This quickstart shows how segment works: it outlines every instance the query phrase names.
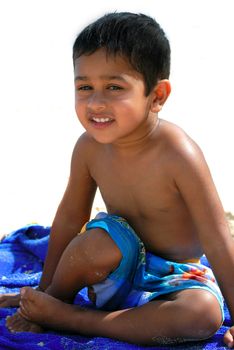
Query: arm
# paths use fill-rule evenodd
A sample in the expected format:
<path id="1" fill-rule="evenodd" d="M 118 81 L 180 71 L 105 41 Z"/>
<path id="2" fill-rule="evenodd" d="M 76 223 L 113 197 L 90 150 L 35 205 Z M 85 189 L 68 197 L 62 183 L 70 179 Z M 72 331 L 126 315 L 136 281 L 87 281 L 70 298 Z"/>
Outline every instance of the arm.
<path id="1" fill-rule="evenodd" d="M 232 239 L 226 217 L 207 165 L 202 153 L 198 147 L 192 141 L 187 140 L 183 151 L 180 151 L 177 161 L 175 161 L 176 173 L 175 178 L 176 184 L 190 212 L 198 232 L 200 241 L 206 255 L 211 265 L 224 297 L 226 301 L 233 321 L 234 321 L 234 240 Z M 232 328 L 229 333 L 225 335 L 224 341 L 233 346 L 233 338 L 231 334 Z"/>
<path id="2" fill-rule="evenodd" d="M 96 184 L 90 175 L 87 164 L 86 156 L 88 153 L 89 144 L 84 134 L 78 141 L 74 149 L 72 157 L 70 175 L 67 187 L 58 209 L 52 225 L 47 255 L 44 266 L 42 277 L 40 283 L 40 289 L 45 290 L 50 284 L 59 260 L 65 248 L 81 229 L 84 224 L 89 220 L 93 201 L 96 190 Z"/>

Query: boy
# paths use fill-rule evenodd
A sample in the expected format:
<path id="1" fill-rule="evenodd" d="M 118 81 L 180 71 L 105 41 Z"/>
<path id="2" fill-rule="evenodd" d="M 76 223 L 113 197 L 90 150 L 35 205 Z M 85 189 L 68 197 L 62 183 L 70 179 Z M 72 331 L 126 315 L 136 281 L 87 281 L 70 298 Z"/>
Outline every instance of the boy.
<path id="1" fill-rule="evenodd" d="M 218 330 L 223 320 L 222 297 L 211 271 L 200 263 L 200 257 L 205 252 L 228 304 L 232 317 L 234 317 L 234 280 L 230 278 L 229 271 L 234 273 L 234 246 L 220 201 L 204 158 L 198 146 L 178 127 L 157 117 L 169 95 L 170 47 L 164 32 L 151 17 L 128 13 L 115 13 L 104 16 L 83 30 L 75 41 L 73 49 L 77 116 L 86 131 L 78 140 L 73 152 L 69 182 L 53 223 L 46 261 L 38 292 L 28 287 L 22 289 L 18 312 L 7 320 L 7 327 L 13 331 L 41 331 L 41 326 L 88 335 L 110 337 L 139 344 L 172 343 L 209 338 Z M 108 214 L 103 213 L 84 226 L 89 219 L 93 200 L 97 187 L 101 190 Z M 76 293 L 87 285 L 90 299 L 96 305 L 96 309 L 85 309 L 72 305 Z M 226 334 L 224 340 L 228 346 L 233 347 L 234 326 Z M 2 306 L 7 305 L 7 298 L 2 296 Z"/>

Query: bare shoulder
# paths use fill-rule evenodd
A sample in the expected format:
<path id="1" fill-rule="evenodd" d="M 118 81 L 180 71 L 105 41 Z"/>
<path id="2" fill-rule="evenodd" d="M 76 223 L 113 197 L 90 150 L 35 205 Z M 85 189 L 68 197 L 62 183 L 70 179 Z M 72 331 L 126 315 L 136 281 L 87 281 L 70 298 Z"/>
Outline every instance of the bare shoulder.
<path id="1" fill-rule="evenodd" d="M 204 197 L 212 199 L 213 201 L 219 201 L 216 190 L 208 164 L 202 151 L 198 144 L 181 128 L 171 123 L 162 120 L 161 131 L 161 135 L 164 153 L 166 158 L 167 170 L 172 176 L 174 184 L 184 199 L 186 198 L 187 204 L 192 201 L 195 203 L 194 198 L 200 198 L 200 204 L 206 202 Z M 207 201 L 206 205 L 208 205 Z"/>
<path id="2" fill-rule="evenodd" d="M 71 172 L 72 174 L 77 172 L 81 170 L 81 168 L 87 169 L 85 170 L 88 171 L 89 165 L 93 162 L 100 147 L 98 143 L 85 132 L 78 138 L 78 139 L 74 147 L 72 155 L 71 164 Z"/>
<path id="3" fill-rule="evenodd" d="M 199 167 L 203 164 L 206 164 L 206 162 L 202 151 L 198 144 L 181 128 L 173 123 L 162 120 L 161 123 L 161 134 L 160 134 L 162 141 L 163 146 L 165 153 L 170 159 L 170 164 L 176 169 L 180 169 L 180 167 L 184 167 L 188 166 Z"/>
<path id="4" fill-rule="evenodd" d="M 208 222 L 207 213 L 212 223 L 210 223 L 210 227 L 214 232 L 214 224 L 217 219 L 224 221 L 223 210 L 210 170 L 202 151 L 195 141 L 190 138 L 181 128 L 171 123 L 163 122 L 162 125 L 162 132 L 168 152 L 171 156 L 170 161 L 170 170 L 173 175 L 174 184 L 180 193 L 187 206 L 194 217 L 194 222 Z"/>
<path id="5" fill-rule="evenodd" d="M 167 170 L 172 174 L 174 184 L 181 196 L 191 215 L 199 233 L 200 237 L 207 237 L 211 238 L 212 234 L 220 231 L 220 225 L 225 228 L 226 222 L 223 208 L 216 189 L 209 167 L 199 146 L 180 128 L 170 123 L 164 122 L 162 124 L 162 137 L 165 141 L 165 148 L 170 158 L 170 162 L 167 162 L 168 166 Z"/>
<path id="6" fill-rule="evenodd" d="M 92 155 L 95 150 L 97 146 L 97 142 L 85 132 L 78 138 L 78 139 L 74 147 L 73 154 L 73 159 L 75 156 L 75 158 L 77 157 L 85 159 L 86 158 L 88 159 L 89 156 Z"/>

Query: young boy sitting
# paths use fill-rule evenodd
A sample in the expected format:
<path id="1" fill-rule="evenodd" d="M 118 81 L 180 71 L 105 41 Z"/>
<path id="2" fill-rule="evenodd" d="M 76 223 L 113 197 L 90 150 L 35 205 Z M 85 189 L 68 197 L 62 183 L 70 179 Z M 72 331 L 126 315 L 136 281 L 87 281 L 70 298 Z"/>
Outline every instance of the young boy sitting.
<path id="1" fill-rule="evenodd" d="M 69 182 L 53 222 L 47 256 L 40 284 L 39 291 L 28 287 L 22 288 L 20 297 L 1 296 L 1 306 L 20 304 L 18 312 L 7 320 L 7 327 L 13 331 L 42 331 L 44 327 L 94 336 L 112 337 L 119 340 L 141 344 L 172 343 L 210 338 L 223 323 L 223 301 L 221 293 L 211 270 L 199 261 L 204 252 L 213 269 L 232 316 L 234 318 L 234 278 L 229 278 L 234 272 L 234 243 L 231 237 L 225 215 L 205 160 L 199 146 L 178 126 L 158 118 L 158 114 L 169 96 L 171 88 L 169 83 L 170 61 L 170 46 L 164 32 L 154 19 L 141 14 L 123 13 L 112 13 L 104 16 L 84 29 L 76 39 L 73 49 L 75 80 L 75 105 L 78 118 L 86 131 L 78 140 L 73 152 Z M 97 186 L 100 190 L 109 214 L 101 213 L 88 223 Z M 87 285 L 90 299 L 97 308 L 83 308 L 72 304 L 77 293 Z M 234 326 L 225 335 L 224 340 L 227 345 L 233 346 Z"/>

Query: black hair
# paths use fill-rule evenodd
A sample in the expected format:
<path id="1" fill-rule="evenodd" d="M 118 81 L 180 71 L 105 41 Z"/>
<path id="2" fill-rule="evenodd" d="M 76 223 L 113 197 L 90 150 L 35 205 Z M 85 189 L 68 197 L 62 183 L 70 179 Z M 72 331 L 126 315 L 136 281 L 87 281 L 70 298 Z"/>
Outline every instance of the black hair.
<path id="1" fill-rule="evenodd" d="M 158 23 L 152 18 L 143 14 L 137 14 L 126 12 L 110 13 L 105 15 L 83 29 L 76 39 L 73 46 L 73 62 L 82 55 L 89 55 L 101 48 L 105 48 L 108 55 L 120 55 L 128 60 L 132 67 L 138 72 L 142 74 L 144 79 L 146 88 L 145 93 L 147 97 L 159 80 L 169 78 L 170 70 L 170 44 L 164 32 Z"/>

